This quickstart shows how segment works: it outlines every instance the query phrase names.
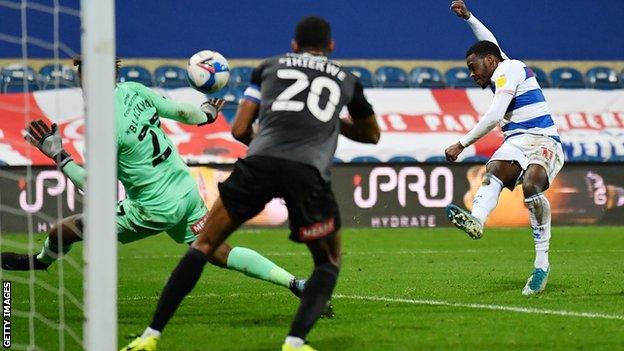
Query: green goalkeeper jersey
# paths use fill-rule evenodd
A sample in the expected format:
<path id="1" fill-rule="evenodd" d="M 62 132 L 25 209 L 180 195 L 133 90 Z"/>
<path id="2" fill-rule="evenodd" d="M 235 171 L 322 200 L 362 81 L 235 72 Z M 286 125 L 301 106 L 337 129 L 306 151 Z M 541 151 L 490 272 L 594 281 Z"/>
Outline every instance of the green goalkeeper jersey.
<path id="1" fill-rule="evenodd" d="M 115 92 L 116 135 L 118 150 L 118 177 L 125 188 L 128 198 L 150 211 L 150 216 L 167 216 L 177 205 L 178 200 L 197 187 L 188 168 L 171 141 L 161 128 L 160 117 L 172 119 L 188 124 L 198 124 L 206 121 L 207 117 L 199 108 L 190 104 L 168 100 L 150 89 L 136 82 L 118 83 Z"/>

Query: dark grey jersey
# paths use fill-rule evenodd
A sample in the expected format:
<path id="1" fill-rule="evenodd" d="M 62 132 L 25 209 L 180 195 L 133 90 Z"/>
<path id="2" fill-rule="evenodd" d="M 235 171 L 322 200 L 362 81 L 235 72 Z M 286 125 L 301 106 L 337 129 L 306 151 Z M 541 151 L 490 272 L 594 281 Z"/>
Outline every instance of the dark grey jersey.
<path id="1" fill-rule="evenodd" d="M 362 85 L 356 77 L 336 63 L 323 56 L 290 53 L 285 55 L 266 59 L 253 72 L 250 86 L 245 93 L 245 98 L 260 103 L 258 134 L 253 139 L 249 147 L 248 156 L 259 155 L 275 157 L 303 163 L 316 167 L 325 179 L 329 181 L 330 173 L 329 168 L 336 148 L 340 127 L 339 115 L 345 105 L 353 119 L 370 117 L 374 112 L 364 96 Z"/>

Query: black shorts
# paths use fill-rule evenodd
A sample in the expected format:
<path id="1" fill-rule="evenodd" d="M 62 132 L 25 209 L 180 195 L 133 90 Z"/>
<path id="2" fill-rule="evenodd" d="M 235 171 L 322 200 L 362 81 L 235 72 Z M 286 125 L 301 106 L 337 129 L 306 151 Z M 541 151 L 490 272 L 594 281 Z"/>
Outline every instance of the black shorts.
<path id="1" fill-rule="evenodd" d="M 278 158 L 263 156 L 251 156 L 244 159 L 240 159 L 234 164 L 234 169 L 229 178 L 218 186 L 221 199 L 230 216 L 235 220 L 243 223 L 252 218 L 262 211 L 267 203 L 274 198 L 284 198 L 288 210 L 291 234 L 290 239 L 296 242 L 309 242 L 333 234 L 340 229 L 340 218 L 338 206 L 331 188 L 331 183 L 323 179 L 318 170 L 310 165 Z"/>

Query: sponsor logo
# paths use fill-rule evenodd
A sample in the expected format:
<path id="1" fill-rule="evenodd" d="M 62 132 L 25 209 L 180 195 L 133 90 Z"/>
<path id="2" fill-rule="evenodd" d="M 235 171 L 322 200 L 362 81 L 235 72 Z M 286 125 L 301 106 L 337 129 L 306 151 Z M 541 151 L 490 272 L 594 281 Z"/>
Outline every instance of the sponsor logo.
<path id="1" fill-rule="evenodd" d="M 428 208 L 441 208 L 445 207 L 451 203 L 453 195 L 453 175 L 450 169 L 446 167 L 436 167 L 428 174 L 421 167 L 404 167 L 397 170 L 391 167 L 374 167 L 368 176 L 368 196 L 365 198 L 362 176 L 357 173 L 354 177 L 354 188 L 353 198 L 356 205 L 361 208 L 371 208 L 378 203 L 379 192 L 393 193 L 396 192 L 397 201 L 401 207 L 407 207 L 408 198 L 415 198 L 421 206 Z"/>
<path id="2" fill-rule="evenodd" d="M 318 222 L 306 227 L 299 228 L 299 239 L 302 241 L 309 241 L 317 239 L 323 237 L 332 233 L 335 231 L 335 221 L 333 217 L 327 220 L 322 222 Z"/>
<path id="3" fill-rule="evenodd" d="M 496 78 L 495 80 L 495 84 L 497 89 L 501 88 L 505 86 L 507 82 L 506 76 L 504 75 L 501 76 Z"/>

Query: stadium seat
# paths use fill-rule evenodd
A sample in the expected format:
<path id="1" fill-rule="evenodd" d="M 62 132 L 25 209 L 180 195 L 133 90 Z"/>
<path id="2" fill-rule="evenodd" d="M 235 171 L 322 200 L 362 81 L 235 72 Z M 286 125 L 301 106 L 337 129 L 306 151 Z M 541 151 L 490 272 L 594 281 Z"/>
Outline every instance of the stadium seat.
<path id="1" fill-rule="evenodd" d="M 39 76 L 31 67 L 18 64 L 14 64 L 6 67 L 1 70 L 2 81 L 0 85 L 0 90 L 5 93 L 15 93 L 27 91 L 36 91 L 41 89 Z"/>
<path id="2" fill-rule="evenodd" d="M 470 72 L 467 68 L 463 67 L 453 67 L 448 70 L 445 75 L 445 78 L 448 86 L 452 88 L 475 88 L 479 86 L 476 83 L 470 76 Z"/>
<path id="3" fill-rule="evenodd" d="M 603 158 L 599 156 L 580 155 L 580 156 L 571 157 L 571 158 L 566 161 L 573 162 L 604 162 Z"/>
<path id="4" fill-rule="evenodd" d="M 339 163 L 343 163 L 343 160 L 339 158 L 334 156 L 332 159 L 332 163 L 336 164 Z"/>
<path id="5" fill-rule="evenodd" d="M 436 69 L 432 67 L 416 67 L 411 70 L 409 76 L 409 80 L 410 86 L 414 87 L 423 88 L 444 88 L 445 86 L 444 80 L 441 73 Z"/>
<path id="6" fill-rule="evenodd" d="M 611 162 L 624 162 L 624 155 L 612 155 L 609 159 L 608 161 Z"/>
<path id="7" fill-rule="evenodd" d="M 66 65 L 51 64 L 43 66 L 39 71 L 39 74 L 43 89 L 49 90 L 50 89 L 72 87 L 78 87 L 79 85 L 77 73 L 72 67 Z"/>
<path id="8" fill-rule="evenodd" d="M 399 156 L 394 156 L 389 159 L 388 162 L 406 163 L 409 162 L 419 162 L 415 158 L 410 156 L 404 155 L 397 155 Z"/>
<path id="9" fill-rule="evenodd" d="M 142 66 L 136 65 L 132 66 L 125 66 L 120 68 L 118 82 L 125 82 L 132 81 L 140 83 L 146 86 L 153 86 L 152 76 L 148 69 Z"/>
<path id="10" fill-rule="evenodd" d="M 350 161 L 353 163 L 380 163 L 381 161 L 377 158 L 373 156 L 357 156 L 359 157 L 355 157 Z"/>
<path id="11" fill-rule="evenodd" d="M 409 87 L 407 73 L 402 68 L 391 66 L 383 66 L 378 68 L 375 72 L 374 77 L 374 83 L 376 87 L 385 88 L 404 88 Z"/>
<path id="12" fill-rule="evenodd" d="M 156 68 L 154 72 L 154 79 L 155 85 L 161 87 L 170 89 L 184 87 L 188 87 L 187 76 L 186 70 L 182 67 L 169 65 L 163 65 Z"/>
<path id="13" fill-rule="evenodd" d="M 460 161 L 465 162 L 484 163 L 488 161 L 488 159 L 487 157 L 479 156 L 471 156 L 467 157 Z"/>
<path id="14" fill-rule="evenodd" d="M 548 76 L 545 71 L 538 67 L 534 66 L 530 66 L 529 68 L 534 72 L 536 78 L 539 85 L 543 88 L 547 88 L 551 87 L 551 84 L 549 79 Z"/>
<path id="15" fill-rule="evenodd" d="M 620 80 L 617 72 L 613 69 L 606 67 L 594 67 L 589 69 L 586 74 L 588 85 L 590 88 L 599 89 L 603 89 L 607 90 L 616 89 L 620 88 Z"/>
<path id="16" fill-rule="evenodd" d="M 585 83 L 582 74 L 577 70 L 571 67 L 562 67 L 554 70 L 550 73 L 551 82 L 554 88 L 575 89 L 581 89 L 585 88 Z"/>
<path id="17" fill-rule="evenodd" d="M 348 66 L 344 68 L 359 78 L 360 81 L 365 88 L 368 88 L 373 87 L 373 79 L 372 74 L 369 70 L 364 67 L 358 66 Z"/>
<path id="18" fill-rule="evenodd" d="M 238 66 L 240 67 L 235 67 L 230 70 L 230 74 L 229 85 L 234 88 L 241 87 L 246 87 L 250 84 L 251 78 L 252 73 L 254 68 L 247 66 Z"/>
<path id="19" fill-rule="evenodd" d="M 446 157 L 444 156 L 429 156 L 425 161 L 425 162 L 436 163 L 447 162 Z"/>

